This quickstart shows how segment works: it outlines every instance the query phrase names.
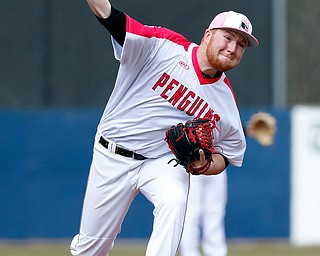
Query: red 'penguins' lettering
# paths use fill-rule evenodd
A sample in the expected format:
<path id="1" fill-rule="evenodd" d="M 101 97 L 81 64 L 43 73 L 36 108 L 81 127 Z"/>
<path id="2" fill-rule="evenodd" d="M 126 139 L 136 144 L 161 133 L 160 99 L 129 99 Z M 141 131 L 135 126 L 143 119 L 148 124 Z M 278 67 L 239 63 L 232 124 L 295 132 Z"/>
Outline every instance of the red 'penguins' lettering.
<path id="1" fill-rule="evenodd" d="M 169 97 L 166 95 L 165 95 L 168 91 L 173 89 L 173 85 L 178 85 L 179 83 L 177 80 L 173 79 L 172 79 L 168 86 L 167 85 L 166 89 L 164 89 L 160 96 L 166 99 Z M 170 103 L 170 100 L 169 101 Z"/>
<path id="2" fill-rule="evenodd" d="M 215 111 L 210 108 L 208 103 L 194 92 L 192 91 L 186 86 L 181 83 L 175 79 L 170 77 L 167 73 L 163 73 L 156 83 L 152 86 L 153 91 L 160 90 L 159 95 L 166 100 L 173 106 L 176 106 L 180 111 L 185 111 L 187 115 L 192 116 L 196 115 L 198 118 L 203 117 L 210 117 L 214 116 L 216 121 L 220 120 L 220 115 L 212 113 Z"/>
<path id="3" fill-rule="evenodd" d="M 188 115 L 192 116 L 194 115 L 196 111 L 202 103 L 203 102 L 203 98 L 202 100 L 198 95 L 195 101 L 194 101 L 192 105 L 187 112 Z"/>
<path id="4" fill-rule="evenodd" d="M 164 73 L 163 74 L 152 88 L 153 90 L 157 90 L 156 89 L 158 86 L 163 87 L 169 79 L 170 77 L 168 74 Z"/>
<path id="5" fill-rule="evenodd" d="M 187 94 L 182 100 L 178 106 L 178 110 L 179 109 L 183 111 L 185 110 L 187 106 L 191 103 L 191 101 L 187 99 L 190 97 L 194 98 L 195 94 L 195 93 L 191 91 L 190 90 Z"/>
<path id="6" fill-rule="evenodd" d="M 169 101 L 174 107 L 177 102 L 178 102 L 188 89 L 188 88 L 181 84 L 179 88 L 178 88 L 174 94 L 168 101 Z M 184 110 L 182 109 L 180 109 L 180 110 Z M 179 110 L 179 106 L 178 108 Z"/>

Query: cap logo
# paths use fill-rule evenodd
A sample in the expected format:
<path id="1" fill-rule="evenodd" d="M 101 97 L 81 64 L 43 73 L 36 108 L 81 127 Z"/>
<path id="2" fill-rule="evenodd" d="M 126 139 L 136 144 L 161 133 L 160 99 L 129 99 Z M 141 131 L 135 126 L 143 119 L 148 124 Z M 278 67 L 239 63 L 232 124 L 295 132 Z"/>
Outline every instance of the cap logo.
<path id="1" fill-rule="evenodd" d="M 249 22 L 246 18 L 245 20 L 243 20 L 242 19 L 239 29 L 245 30 L 243 31 L 247 32 L 249 31 Z"/>

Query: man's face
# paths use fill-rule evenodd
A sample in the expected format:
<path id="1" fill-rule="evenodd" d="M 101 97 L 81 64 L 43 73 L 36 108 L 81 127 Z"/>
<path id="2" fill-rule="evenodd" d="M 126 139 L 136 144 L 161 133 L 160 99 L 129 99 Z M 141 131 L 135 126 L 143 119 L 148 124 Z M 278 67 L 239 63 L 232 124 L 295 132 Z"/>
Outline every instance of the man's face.
<path id="1" fill-rule="evenodd" d="M 223 72 L 231 69 L 237 66 L 240 62 L 244 52 L 248 44 L 246 38 L 240 34 L 231 30 L 221 29 L 209 30 L 208 33 L 211 33 L 208 45 L 207 46 L 206 52 L 209 64 L 215 69 Z"/>

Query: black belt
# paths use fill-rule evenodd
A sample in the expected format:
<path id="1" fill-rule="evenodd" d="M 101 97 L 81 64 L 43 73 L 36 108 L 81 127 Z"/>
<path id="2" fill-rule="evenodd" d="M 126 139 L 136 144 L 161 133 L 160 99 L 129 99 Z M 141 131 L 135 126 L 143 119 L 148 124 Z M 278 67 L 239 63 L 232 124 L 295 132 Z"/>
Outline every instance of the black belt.
<path id="1" fill-rule="evenodd" d="M 147 158 L 140 154 L 138 154 L 132 151 L 130 151 L 126 149 L 122 148 L 118 146 L 116 146 L 115 151 L 115 153 L 126 157 L 132 158 L 138 160 L 143 160 L 147 159 Z M 100 144 L 103 146 L 107 149 L 108 149 L 109 142 L 106 140 L 101 136 L 99 140 Z"/>

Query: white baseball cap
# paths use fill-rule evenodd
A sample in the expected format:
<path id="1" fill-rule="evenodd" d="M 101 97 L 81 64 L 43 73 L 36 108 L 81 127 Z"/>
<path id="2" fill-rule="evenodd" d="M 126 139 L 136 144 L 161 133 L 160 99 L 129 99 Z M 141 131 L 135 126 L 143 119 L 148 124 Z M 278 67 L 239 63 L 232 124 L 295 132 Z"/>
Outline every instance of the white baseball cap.
<path id="1" fill-rule="evenodd" d="M 229 12 L 223 12 L 219 14 L 213 19 L 208 28 L 209 30 L 214 29 L 228 29 L 233 30 L 243 35 L 248 41 L 248 47 L 255 47 L 259 45 L 259 41 L 252 35 L 252 29 L 253 31 L 252 25 L 248 18 L 244 15 L 243 14 L 232 11 L 227 11 Z"/>

